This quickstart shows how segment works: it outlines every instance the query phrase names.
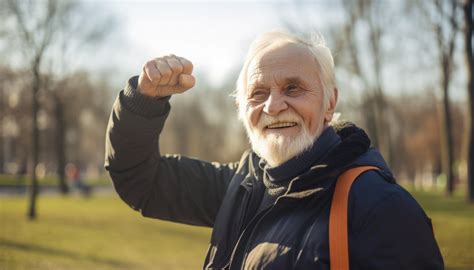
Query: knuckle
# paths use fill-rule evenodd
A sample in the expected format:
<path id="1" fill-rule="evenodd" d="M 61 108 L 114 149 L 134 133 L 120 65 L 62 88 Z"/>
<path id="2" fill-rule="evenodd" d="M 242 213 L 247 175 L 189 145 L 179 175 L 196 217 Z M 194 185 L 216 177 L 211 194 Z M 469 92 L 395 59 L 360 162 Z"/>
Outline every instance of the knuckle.
<path id="1" fill-rule="evenodd" d="M 187 58 L 181 57 L 180 60 L 185 61 L 183 62 L 191 64 L 191 60 L 190 62 Z"/>
<path id="2" fill-rule="evenodd" d="M 159 69 L 163 64 L 165 61 L 163 59 L 159 58 L 158 58 L 153 61 L 153 62 L 155 66 Z"/>
<path id="3" fill-rule="evenodd" d="M 174 71 L 178 73 L 182 73 L 184 68 L 183 67 L 183 66 L 178 63 L 173 61 L 173 62 L 170 63 L 170 65 Z"/>
<path id="4" fill-rule="evenodd" d="M 193 68 L 193 64 L 189 61 L 186 61 L 185 63 L 186 67 L 192 69 Z"/>
<path id="5" fill-rule="evenodd" d="M 148 70 L 150 66 L 150 64 L 151 63 L 147 62 L 143 65 L 143 69 L 142 67 L 143 70 Z"/>
<path id="6" fill-rule="evenodd" d="M 189 61 L 183 58 L 184 59 L 180 59 L 180 61 L 183 67 L 184 72 L 187 73 L 191 73 L 193 69 L 193 64 Z"/>
<path id="7" fill-rule="evenodd" d="M 172 73 L 170 69 L 166 69 L 162 71 L 160 71 L 163 77 L 169 77 L 173 74 Z"/>
<path id="8" fill-rule="evenodd" d="M 179 60 L 181 61 L 183 65 L 189 65 L 190 63 L 190 61 L 184 58 L 180 58 Z"/>

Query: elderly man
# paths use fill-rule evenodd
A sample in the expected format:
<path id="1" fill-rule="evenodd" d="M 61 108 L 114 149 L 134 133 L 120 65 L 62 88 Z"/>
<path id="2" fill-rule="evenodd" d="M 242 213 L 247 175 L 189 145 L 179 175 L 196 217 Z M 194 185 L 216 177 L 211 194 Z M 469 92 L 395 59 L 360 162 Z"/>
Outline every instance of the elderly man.
<path id="1" fill-rule="evenodd" d="M 237 163 L 227 164 L 212 163 L 176 155 L 160 156 L 158 139 L 170 109 L 169 99 L 172 95 L 185 92 L 194 86 L 193 66 L 187 59 L 173 55 L 153 59 L 145 64 L 139 77 L 132 77 L 115 102 L 107 130 L 106 165 L 118 193 L 125 202 L 144 216 L 188 224 L 214 227 L 204 267 L 208 269 L 330 269 L 368 269 L 443 269 L 443 261 L 435 240 L 430 220 L 411 195 L 397 184 L 380 154 L 370 146 L 370 141 L 365 132 L 352 124 L 330 125 L 338 99 L 332 55 L 324 43 L 308 41 L 290 34 L 271 31 L 259 37 L 252 45 L 238 79 L 236 93 L 239 116 L 245 127 L 252 146 Z M 346 268 L 333 262 L 344 257 L 331 250 L 330 231 L 331 206 L 338 201 L 332 197 L 341 174 L 352 168 L 368 165 L 377 168 L 359 174 L 348 195 L 347 225 L 347 239 L 336 233 L 339 242 L 347 243 L 348 256 Z"/>

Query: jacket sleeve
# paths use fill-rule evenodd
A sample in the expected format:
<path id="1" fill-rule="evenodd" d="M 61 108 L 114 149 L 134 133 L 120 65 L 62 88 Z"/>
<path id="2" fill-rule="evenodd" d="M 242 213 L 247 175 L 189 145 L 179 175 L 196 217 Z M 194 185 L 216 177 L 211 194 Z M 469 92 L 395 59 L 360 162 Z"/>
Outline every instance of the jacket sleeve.
<path id="1" fill-rule="evenodd" d="M 212 226 L 229 183 L 235 173 L 237 164 L 222 164 L 206 162 L 177 155 L 169 156 L 161 156 L 159 149 L 158 140 L 168 114 L 170 110 L 169 98 L 154 99 L 140 95 L 136 90 L 137 77 L 133 77 L 129 82 L 125 89 L 121 91 L 113 106 L 106 133 L 105 167 L 111 177 L 115 190 L 119 195 L 129 206 L 138 211 L 144 216 L 195 225 Z"/>
<path id="2" fill-rule="evenodd" d="M 354 255 L 358 269 L 383 269 L 387 270 L 404 269 L 411 269 L 415 270 L 430 269 L 435 270 L 440 269 L 444 269 L 444 265 L 442 257 L 435 239 L 431 222 L 422 209 L 409 193 L 399 187 L 398 191 L 387 194 L 370 210 L 355 239 L 355 246 L 350 250 L 356 254 Z"/>

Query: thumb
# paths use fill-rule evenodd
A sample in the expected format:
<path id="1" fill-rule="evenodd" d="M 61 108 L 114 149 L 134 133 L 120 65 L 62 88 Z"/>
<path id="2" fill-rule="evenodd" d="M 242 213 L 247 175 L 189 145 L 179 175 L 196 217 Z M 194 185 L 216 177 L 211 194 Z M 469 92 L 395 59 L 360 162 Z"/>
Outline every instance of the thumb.
<path id="1" fill-rule="evenodd" d="M 178 82 L 178 87 L 182 89 L 182 91 L 188 90 L 194 86 L 196 81 L 194 77 L 195 76 L 193 76 L 189 74 L 181 74 L 178 79 L 179 83 Z"/>

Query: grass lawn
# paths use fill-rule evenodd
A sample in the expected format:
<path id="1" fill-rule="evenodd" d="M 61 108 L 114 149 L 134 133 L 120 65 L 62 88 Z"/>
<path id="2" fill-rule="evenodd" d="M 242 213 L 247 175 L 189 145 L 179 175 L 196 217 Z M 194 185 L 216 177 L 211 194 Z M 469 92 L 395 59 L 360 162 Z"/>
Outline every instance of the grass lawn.
<path id="1" fill-rule="evenodd" d="M 188 226 L 144 218 L 137 212 L 130 209 L 115 196 L 86 199 L 78 197 L 63 198 L 59 197 L 48 197 L 40 198 L 38 208 L 38 221 L 30 222 L 25 219 L 26 200 L 20 197 L 10 198 L 0 198 L 0 269 L 137 269 L 201 269 L 211 231 L 205 228 Z"/>
<path id="2" fill-rule="evenodd" d="M 457 194 L 452 198 L 445 198 L 441 192 L 418 192 L 410 191 L 423 207 L 432 221 L 434 227 L 436 238 L 442 254 L 445 261 L 446 269 L 459 270 L 463 269 L 470 270 L 474 270 L 474 205 L 469 205 L 465 203 L 464 194 Z"/>
<path id="3" fill-rule="evenodd" d="M 210 235 L 210 229 L 182 225 L 143 218 L 139 213 L 131 210 L 115 196 L 95 197 L 88 199 L 73 196 L 68 198 L 56 197 L 40 197 L 38 207 L 39 217 L 37 221 L 30 222 L 25 219 L 26 200 L 21 197 L 0 197 L 0 269 L 201 269 Z M 440 246 L 448 269 L 474 269 L 474 206 L 467 206 L 459 196 L 452 199 L 447 199 L 437 193 L 412 192 L 427 211 L 433 222 L 438 242 Z"/>

